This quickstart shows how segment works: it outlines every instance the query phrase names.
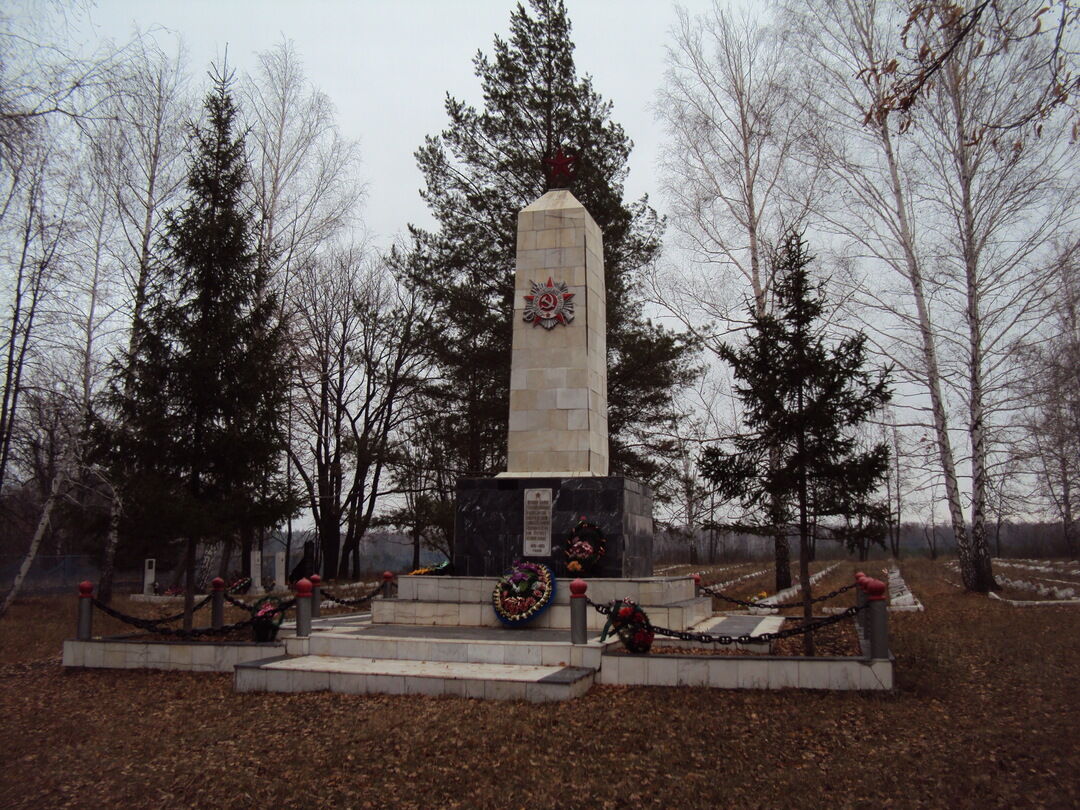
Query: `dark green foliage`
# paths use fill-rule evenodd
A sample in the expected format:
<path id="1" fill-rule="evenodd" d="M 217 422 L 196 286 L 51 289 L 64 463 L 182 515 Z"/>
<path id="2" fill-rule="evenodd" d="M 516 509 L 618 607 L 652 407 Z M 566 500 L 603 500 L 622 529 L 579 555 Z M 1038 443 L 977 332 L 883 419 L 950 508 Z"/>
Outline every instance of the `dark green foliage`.
<path id="1" fill-rule="evenodd" d="M 186 203 L 168 215 L 166 234 L 143 317 L 134 326 L 133 349 L 114 390 L 121 421 L 115 438 L 117 463 L 125 483 L 125 510 L 130 528 L 155 529 L 162 539 L 230 536 L 241 528 L 271 527 L 283 518 L 289 508 L 278 464 L 283 450 L 287 371 L 283 329 L 274 296 L 268 292 L 266 268 L 259 266 L 254 246 L 252 211 L 244 204 L 242 191 L 247 178 L 243 136 L 234 134 L 237 113 L 226 76 L 215 75 L 215 87 L 205 98 L 206 125 L 193 127 Z"/>
<path id="2" fill-rule="evenodd" d="M 650 434 L 670 417 L 670 391 L 690 378 L 692 350 L 682 339 L 645 321 L 634 275 L 658 254 L 663 224 L 645 198 L 627 206 L 622 197 L 631 143 L 622 128 L 611 120 L 611 105 L 596 93 L 589 78 L 576 76 L 569 23 L 562 0 L 532 0 L 533 17 L 520 4 L 512 14 L 510 40 L 495 38 L 493 58 L 478 53 L 474 66 L 483 86 L 484 107 L 479 110 L 447 96 L 448 128 L 438 137 L 428 137 L 416 155 L 427 186 L 421 193 L 439 226 L 433 233 L 412 227 L 413 254 L 397 259 L 419 290 L 444 316 L 435 320 L 430 340 L 442 378 L 434 394 L 449 422 L 445 436 L 459 472 L 505 470 L 517 212 L 545 192 L 543 158 L 560 147 L 580 156 L 572 192 L 596 220 L 603 233 L 607 290 L 610 455 L 612 471 L 648 480 L 658 469 L 650 456 L 665 449 Z"/>
<path id="3" fill-rule="evenodd" d="M 740 500 L 744 508 L 764 516 L 774 502 L 780 511 L 773 519 L 787 523 L 798 520 L 804 561 L 808 526 L 822 518 L 840 518 L 844 527 L 834 530 L 838 539 L 851 541 L 853 548 L 871 537 L 882 544 L 887 508 L 874 497 L 886 473 L 889 453 L 884 442 L 863 450 L 859 441 L 859 427 L 890 399 L 887 370 L 867 368 L 866 337 L 860 333 L 839 340 L 831 347 L 821 325 L 825 299 L 821 287 L 810 279 L 808 268 L 812 260 L 799 235 L 788 236 L 775 259 L 775 304 L 772 313 L 759 316 L 750 308 L 751 331 L 745 347 L 722 347 L 719 355 L 732 365 L 747 432 L 731 439 L 725 447 L 710 447 L 703 453 L 702 470 L 725 500 Z"/>

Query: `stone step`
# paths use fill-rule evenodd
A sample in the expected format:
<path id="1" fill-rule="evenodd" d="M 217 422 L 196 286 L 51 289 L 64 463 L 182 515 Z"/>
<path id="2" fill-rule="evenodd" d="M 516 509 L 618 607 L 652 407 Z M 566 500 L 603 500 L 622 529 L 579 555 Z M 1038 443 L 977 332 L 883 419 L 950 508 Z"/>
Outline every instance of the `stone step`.
<path id="1" fill-rule="evenodd" d="M 518 637 L 509 637 L 516 631 L 507 631 L 507 639 L 489 636 L 501 634 L 501 628 L 446 628 L 402 627 L 398 632 L 382 633 L 315 633 L 307 639 L 285 638 L 288 654 L 304 654 L 324 656 L 464 663 L 484 663 L 535 666 L 599 666 L 603 646 L 595 636 L 588 645 L 571 645 L 567 631 L 538 631 L 531 633 L 516 630 Z M 465 637 L 451 637 L 433 634 L 430 630 L 461 630 Z M 377 627 L 372 630 L 395 630 L 388 627 Z"/>
<path id="2" fill-rule="evenodd" d="M 248 662 L 237 666 L 234 671 L 234 689 L 238 692 L 297 692 L 328 691 L 350 694 L 407 694 L 440 695 L 537 702 L 567 700 L 585 694 L 593 684 L 595 672 L 592 668 L 374 659 L 330 656 L 307 655 L 303 656 L 281 656 Z"/>
<path id="3" fill-rule="evenodd" d="M 766 633 L 775 632 L 781 628 L 785 620 L 782 616 L 737 615 L 721 615 L 710 617 L 689 628 L 691 632 L 718 635 L 738 636 L 745 635 L 756 636 Z M 692 649 L 711 649 L 718 645 L 692 641 L 687 641 L 657 636 L 654 644 L 658 646 Z M 749 644 L 737 644 L 728 645 L 731 649 L 752 651 L 758 653 L 767 653 L 769 649 L 769 642 L 754 642 Z"/>
<path id="4" fill-rule="evenodd" d="M 493 627 L 501 626 L 490 603 L 462 603 L 399 599 L 373 601 L 371 618 L 375 624 Z M 652 624 L 679 630 L 695 625 L 712 614 L 711 597 L 699 597 L 664 605 L 643 605 Z M 531 627 L 570 629 L 570 605 L 553 604 L 528 624 Z M 601 631 L 607 617 L 590 608 L 587 613 L 590 631 Z"/>

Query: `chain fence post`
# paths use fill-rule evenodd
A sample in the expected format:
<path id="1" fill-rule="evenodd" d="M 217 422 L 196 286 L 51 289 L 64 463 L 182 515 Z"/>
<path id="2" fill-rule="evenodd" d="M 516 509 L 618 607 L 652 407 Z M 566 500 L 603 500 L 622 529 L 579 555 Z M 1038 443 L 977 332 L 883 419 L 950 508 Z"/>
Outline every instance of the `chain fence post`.
<path id="1" fill-rule="evenodd" d="M 220 577 L 215 577 L 211 582 L 212 593 L 211 610 L 211 627 L 214 629 L 221 629 L 224 625 L 225 585 L 225 581 Z"/>
<path id="2" fill-rule="evenodd" d="M 296 621 L 296 637 L 309 637 L 311 633 L 311 606 L 312 584 L 308 578 L 302 578 L 295 583 L 297 616 Z"/>
<path id="3" fill-rule="evenodd" d="M 870 658 L 875 659 L 889 659 L 889 644 L 887 620 L 886 584 L 879 580 L 868 577 L 865 581 L 866 599 L 869 605 L 869 624 Z"/>
<path id="4" fill-rule="evenodd" d="M 573 580 L 569 586 L 571 591 L 570 604 L 571 644 L 582 645 L 587 644 L 587 609 L 588 605 L 586 595 L 587 583 L 579 578 Z"/>
<path id="5" fill-rule="evenodd" d="M 863 607 L 866 603 L 865 583 L 867 576 L 864 572 L 860 571 L 855 573 L 856 593 L 856 607 Z M 859 633 L 864 637 L 868 636 L 867 617 L 867 611 L 860 610 L 856 615 L 856 621 L 859 629 Z"/>
<path id="6" fill-rule="evenodd" d="M 391 571 L 384 571 L 382 576 L 383 580 L 382 587 L 382 598 L 387 599 L 392 598 L 392 590 L 394 575 Z"/>
<path id="7" fill-rule="evenodd" d="M 700 574 L 694 574 L 692 578 L 694 582 L 694 594 L 696 598 L 701 596 L 702 578 Z"/>
<path id="8" fill-rule="evenodd" d="M 321 592 L 321 577 L 317 574 L 313 574 L 310 578 L 312 589 L 311 616 L 313 619 L 320 618 L 320 609 L 322 597 Z"/>
<path id="9" fill-rule="evenodd" d="M 92 639 L 93 583 L 87 579 L 78 584 L 79 600 L 77 618 L 77 640 L 86 641 Z"/>

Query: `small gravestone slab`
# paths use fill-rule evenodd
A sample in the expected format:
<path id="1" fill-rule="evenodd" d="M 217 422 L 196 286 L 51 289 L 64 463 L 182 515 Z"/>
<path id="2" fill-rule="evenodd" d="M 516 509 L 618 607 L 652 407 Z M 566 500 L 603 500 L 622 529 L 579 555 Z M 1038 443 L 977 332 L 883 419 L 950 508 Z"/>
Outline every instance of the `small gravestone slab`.
<path id="1" fill-rule="evenodd" d="M 151 595 L 155 592 L 154 587 L 156 580 L 156 559 L 149 558 L 144 561 L 143 595 Z"/>
<path id="2" fill-rule="evenodd" d="M 250 552 L 251 588 L 250 593 L 255 594 L 262 594 L 265 592 L 262 585 L 263 574 L 262 571 L 262 552 L 255 550 Z"/>
<path id="3" fill-rule="evenodd" d="M 286 565 L 286 555 L 284 551 L 277 551 L 274 557 L 274 573 L 275 587 L 278 589 L 287 589 L 288 585 L 288 573 Z"/>

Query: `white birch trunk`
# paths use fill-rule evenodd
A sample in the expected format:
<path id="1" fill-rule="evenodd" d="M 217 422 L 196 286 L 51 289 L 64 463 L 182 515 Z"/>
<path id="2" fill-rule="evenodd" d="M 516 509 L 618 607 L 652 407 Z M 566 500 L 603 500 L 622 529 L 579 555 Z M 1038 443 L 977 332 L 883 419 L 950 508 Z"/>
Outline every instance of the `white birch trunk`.
<path id="1" fill-rule="evenodd" d="M 21 590 L 22 585 L 31 568 L 51 518 L 51 514 L 58 499 L 60 490 L 67 477 L 66 466 L 60 465 L 55 473 L 49 493 L 43 506 L 41 515 L 29 548 L 17 573 L 12 586 L 0 607 L 0 618 L 4 615 Z"/>

